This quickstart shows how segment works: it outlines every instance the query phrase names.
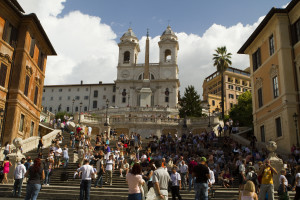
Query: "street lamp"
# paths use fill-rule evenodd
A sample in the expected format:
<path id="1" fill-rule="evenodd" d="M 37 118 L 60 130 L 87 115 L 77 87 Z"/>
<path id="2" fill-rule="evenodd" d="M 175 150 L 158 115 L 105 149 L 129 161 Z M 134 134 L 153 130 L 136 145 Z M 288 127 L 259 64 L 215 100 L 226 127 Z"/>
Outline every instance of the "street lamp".
<path id="1" fill-rule="evenodd" d="M 295 124 L 296 129 L 297 143 L 297 147 L 299 147 L 298 133 L 298 116 L 295 112 L 293 116 L 293 117 Z"/>
<path id="2" fill-rule="evenodd" d="M 109 101 L 107 98 L 106 103 L 106 123 L 105 121 L 104 126 L 108 126 L 108 109 Z"/>
<path id="3" fill-rule="evenodd" d="M 80 102 L 80 106 L 79 119 L 78 121 L 80 125 L 81 112 L 82 104 L 84 103 Z"/>
<path id="4" fill-rule="evenodd" d="M 0 143 L 0 147 L 2 145 L 3 135 L 2 136 L 3 130 L 1 129 L 3 129 L 4 115 L 4 109 L 1 108 L 0 111 L 0 121 L 1 119 L 0 124 L 0 138 L 1 136 L 0 140 L 1 139 Z"/>
<path id="5" fill-rule="evenodd" d="M 75 99 L 73 97 L 72 104 L 72 116 L 73 114 L 73 106 L 74 108 Z"/>
<path id="6" fill-rule="evenodd" d="M 209 120 L 208 127 L 210 127 L 210 104 L 207 105 L 209 116 Z"/>

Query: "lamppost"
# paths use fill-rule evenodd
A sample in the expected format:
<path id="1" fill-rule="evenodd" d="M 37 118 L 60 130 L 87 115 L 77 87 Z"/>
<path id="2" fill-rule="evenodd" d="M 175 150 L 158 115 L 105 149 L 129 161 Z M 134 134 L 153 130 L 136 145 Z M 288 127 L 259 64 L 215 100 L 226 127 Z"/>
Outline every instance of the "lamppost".
<path id="1" fill-rule="evenodd" d="M 84 103 L 80 102 L 80 107 L 79 118 L 78 122 L 80 125 L 81 112 L 82 104 Z"/>
<path id="2" fill-rule="evenodd" d="M 209 116 L 209 120 L 208 127 L 210 127 L 210 104 L 207 105 Z"/>
<path id="3" fill-rule="evenodd" d="M 295 112 L 293 116 L 293 117 L 295 124 L 296 129 L 297 143 L 297 147 L 299 147 L 298 133 L 298 116 Z"/>
<path id="4" fill-rule="evenodd" d="M 4 117 L 4 109 L 1 108 L 0 111 L 0 121 L 1 119 L 0 124 L 0 138 L 1 136 L 0 141 L 0 146 L 2 146 L 3 134 L 2 136 L 3 131 L 3 127 Z"/>
<path id="5" fill-rule="evenodd" d="M 74 108 L 75 99 L 73 97 L 72 104 L 72 116 L 73 114 L 73 106 Z"/>
<path id="6" fill-rule="evenodd" d="M 106 122 L 105 120 L 104 126 L 108 126 L 108 109 L 109 101 L 107 98 L 106 103 Z"/>

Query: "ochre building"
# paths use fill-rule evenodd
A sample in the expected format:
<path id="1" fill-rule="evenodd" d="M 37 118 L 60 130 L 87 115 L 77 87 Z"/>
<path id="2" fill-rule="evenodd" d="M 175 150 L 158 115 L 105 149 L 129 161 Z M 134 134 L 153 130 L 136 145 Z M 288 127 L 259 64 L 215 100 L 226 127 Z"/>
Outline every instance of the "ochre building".
<path id="1" fill-rule="evenodd" d="M 224 113 L 228 114 L 230 110 L 234 105 L 238 103 L 238 97 L 244 92 L 251 90 L 250 75 L 248 69 L 244 70 L 234 68 L 230 67 L 223 73 L 224 87 Z M 210 112 L 221 112 L 221 105 L 220 107 L 221 99 L 221 76 L 219 72 L 215 72 L 207 77 L 205 79 L 202 86 L 203 88 L 203 101 L 207 101 L 210 106 Z"/>
<path id="2" fill-rule="evenodd" d="M 25 14 L 23 9 L 16 0 L 1 0 L 0 3 L 0 110 L 4 113 L 1 117 L 1 143 L 10 142 L 16 137 L 20 137 L 25 139 L 31 136 L 37 136 L 41 109 L 41 104 L 45 74 L 47 55 L 57 55 L 49 40 L 40 22 L 35 14 Z"/>
<path id="3" fill-rule="evenodd" d="M 238 53 L 243 54 L 248 54 L 250 59 L 250 67 L 252 88 L 253 108 L 253 114 L 254 132 L 259 142 L 265 143 L 270 140 L 276 141 L 279 149 L 284 151 L 289 152 L 293 144 L 297 144 L 296 126 L 299 127 L 299 90 L 300 84 L 299 80 L 300 54 L 300 4 L 299 0 L 294 0 L 285 8 L 272 8 L 257 28 L 252 34 L 241 48 Z M 296 124 L 293 116 L 296 112 L 296 119 Z"/>

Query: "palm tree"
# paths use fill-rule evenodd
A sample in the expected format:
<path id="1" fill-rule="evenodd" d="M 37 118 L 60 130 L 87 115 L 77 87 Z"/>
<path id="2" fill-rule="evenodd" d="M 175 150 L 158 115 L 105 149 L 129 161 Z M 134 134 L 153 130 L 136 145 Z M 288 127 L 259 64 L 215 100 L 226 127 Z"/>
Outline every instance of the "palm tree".
<path id="1" fill-rule="evenodd" d="M 221 77 L 221 102 L 222 116 L 222 120 L 224 120 L 224 81 L 223 74 L 226 70 L 232 63 L 230 59 L 232 54 L 227 52 L 226 46 L 222 46 L 224 47 L 219 47 L 215 50 L 216 52 L 217 53 L 213 54 L 214 66 L 217 67 L 217 71 L 220 73 Z"/>

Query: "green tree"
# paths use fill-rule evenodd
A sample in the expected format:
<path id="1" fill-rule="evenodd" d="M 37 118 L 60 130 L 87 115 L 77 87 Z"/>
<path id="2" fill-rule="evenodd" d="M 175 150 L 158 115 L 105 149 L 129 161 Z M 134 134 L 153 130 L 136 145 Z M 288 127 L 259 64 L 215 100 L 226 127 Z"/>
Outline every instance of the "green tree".
<path id="1" fill-rule="evenodd" d="M 227 53 L 226 45 L 222 47 L 218 47 L 215 51 L 217 52 L 214 54 L 213 55 L 214 65 L 217 69 L 221 76 L 221 102 L 222 116 L 223 121 L 224 119 L 224 81 L 223 74 L 226 70 L 231 64 L 231 53 Z"/>
<path id="2" fill-rule="evenodd" d="M 238 120 L 240 125 L 243 126 L 252 126 L 253 117 L 252 114 L 252 96 L 250 91 L 247 91 L 240 95 L 238 99 L 238 104 L 234 105 L 232 109 L 230 110 L 229 114 L 233 121 L 237 121 Z"/>
<path id="3" fill-rule="evenodd" d="M 189 87 L 185 88 L 184 96 L 181 98 L 180 103 L 181 108 L 179 110 L 179 114 L 181 118 L 188 117 L 198 117 L 202 116 L 202 109 L 200 104 L 201 102 L 200 97 L 194 87 L 195 86 L 187 86 Z"/>

